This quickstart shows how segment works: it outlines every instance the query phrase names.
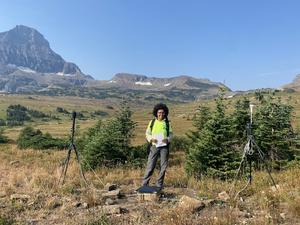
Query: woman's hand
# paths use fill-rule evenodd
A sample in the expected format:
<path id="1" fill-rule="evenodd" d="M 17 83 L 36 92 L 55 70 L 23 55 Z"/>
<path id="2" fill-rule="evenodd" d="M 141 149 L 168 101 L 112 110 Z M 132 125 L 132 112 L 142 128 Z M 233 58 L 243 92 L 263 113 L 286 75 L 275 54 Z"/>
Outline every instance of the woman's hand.
<path id="1" fill-rule="evenodd" d="M 168 144 L 168 139 L 163 139 L 162 142 Z"/>
<path id="2" fill-rule="evenodd" d="M 158 142 L 157 139 L 152 138 L 151 141 L 151 143 L 155 143 L 156 144 Z"/>

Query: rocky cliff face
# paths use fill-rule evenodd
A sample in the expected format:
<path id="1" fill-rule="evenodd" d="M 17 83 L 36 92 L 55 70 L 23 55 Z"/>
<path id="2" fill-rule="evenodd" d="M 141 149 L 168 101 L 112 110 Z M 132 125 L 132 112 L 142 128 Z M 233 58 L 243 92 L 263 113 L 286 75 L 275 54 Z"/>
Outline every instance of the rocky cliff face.
<path id="1" fill-rule="evenodd" d="M 37 30 L 21 25 L 19 25 L 9 31 L 0 33 L 0 63 L 4 65 L 12 64 L 17 66 L 29 68 L 37 72 L 44 73 L 57 73 L 59 72 L 67 74 L 81 73 L 80 69 L 74 64 L 66 62 L 61 56 L 57 54 L 51 49 L 49 44 L 47 40 Z"/>
<path id="2" fill-rule="evenodd" d="M 0 33 L 0 91 L 17 93 L 38 91 L 53 87 L 58 87 L 63 88 L 75 86 L 83 86 L 90 80 L 94 79 L 90 76 L 83 74 L 77 65 L 73 63 L 67 62 L 50 48 L 49 42 L 45 39 L 41 33 L 34 29 L 23 25 L 19 25 L 9 31 Z"/>

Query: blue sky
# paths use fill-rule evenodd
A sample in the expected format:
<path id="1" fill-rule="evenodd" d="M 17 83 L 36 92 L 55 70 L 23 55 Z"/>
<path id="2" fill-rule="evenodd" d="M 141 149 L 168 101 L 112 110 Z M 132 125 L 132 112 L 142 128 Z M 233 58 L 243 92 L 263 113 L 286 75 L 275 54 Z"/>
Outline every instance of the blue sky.
<path id="1" fill-rule="evenodd" d="M 1 1 L 0 10 L 0 32 L 9 30 L 20 24 L 32 27 L 40 31 L 50 43 L 51 48 L 66 60 L 77 64 L 84 73 L 92 75 L 95 79 L 106 80 L 111 79 L 117 72 L 125 72 L 160 77 L 168 77 L 182 75 L 190 75 L 196 77 L 207 78 L 213 81 L 223 82 L 234 90 L 243 90 L 266 87 L 278 87 L 292 81 L 296 74 L 300 73 L 300 12 L 300 1 L 282 0 L 182 0 L 77 0 L 7 0 Z"/>

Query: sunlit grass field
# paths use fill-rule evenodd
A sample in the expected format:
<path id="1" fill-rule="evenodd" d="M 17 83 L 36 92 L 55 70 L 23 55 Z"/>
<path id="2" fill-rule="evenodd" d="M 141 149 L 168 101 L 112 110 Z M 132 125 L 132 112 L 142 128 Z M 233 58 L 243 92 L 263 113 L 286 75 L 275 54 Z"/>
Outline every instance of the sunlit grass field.
<path id="1" fill-rule="evenodd" d="M 93 125 L 100 119 L 105 121 L 113 117 L 117 110 L 119 109 L 120 101 L 112 99 L 98 100 L 100 99 L 91 99 L 75 97 L 57 96 L 53 97 L 47 96 L 23 95 L 0 95 L 0 118 L 5 119 L 6 117 L 6 110 L 9 105 L 16 104 L 20 104 L 29 108 L 47 113 L 49 115 L 60 117 L 60 120 L 54 120 L 46 121 L 38 120 L 31 122 L 26 122 L 27 125 L 31 125 L 35 128 L 37 128 L 44 132 L 47 132 L 56 137 L 66 137 L 69 135 L 71 126 L 71 116 L 56 112 L 56 107 L 61 107 L 71 112 L 73 111 L 80 112 L 85 116 L 85 120 L 77 119 L 77 131 L 79 135 Z M 201 100 L 183 104 L 172 104 L 168 105 L 170 110 L 169 117 L 174 134 L 178 136 L 183 136 L 188 131 L 193 129 L 193 124 L 192 120 L 196 111 L 199 106 L 205 106 L 214 107 L 214 100 Z M 152 112 L 153 104 L 136 105 L 134 102 L 129 102 L 130 107 L 133 112 L 133 119 L 137 124 L 135 131 L 135 137 L 133 141 L 133 145 L 143 144 L 145 140 L 144 136 L 145 130 L 149 122 L 152 118 Z M 296 128 L 300 127 L 300 93 L 295 93 L 289 94 L 281 92 L 275 94 L 280 96 L 283 102 L 287 102 L 294 107 L 294 111 L 293 126 Z M 5 133 L 11 140 L 16 140 L 18 134 L 22 127 L 7 127 Z M 228 111 L 232 111 L 234 103 L 237 99 L 242 98 L 240 96 L 225 100 Z M 102 117 L 101 116 L 91 117 L 91 113 L 100 110 L 108 113 L 108 116 Z M 249 94 L 248 96 L 252 102 L 258 103 L 256 102 L 253 94 Z"/>

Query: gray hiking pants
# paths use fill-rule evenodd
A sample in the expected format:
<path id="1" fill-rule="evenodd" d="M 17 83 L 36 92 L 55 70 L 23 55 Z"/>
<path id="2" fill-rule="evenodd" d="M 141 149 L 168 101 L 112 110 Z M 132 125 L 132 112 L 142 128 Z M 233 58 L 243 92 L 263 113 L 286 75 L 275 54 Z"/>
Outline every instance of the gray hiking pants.
<path id="1" fill-rule="evenodd" d="M 148 185 L 151 177 L 155 168 L 156 163 L 159 155 L 160 155 L 160 170 L 158 178 L 156 184 L 157 187 L 162 188 L 165 174 L 168 163 L 169 153 L 169 147 L 167 146 L 160 147 L 156 148 L 156 146 L 151 146 L 150 153 L 149 153 L 147 165 L 144 177 L 143 178 L 142 184 L 143 186 Z"/>

